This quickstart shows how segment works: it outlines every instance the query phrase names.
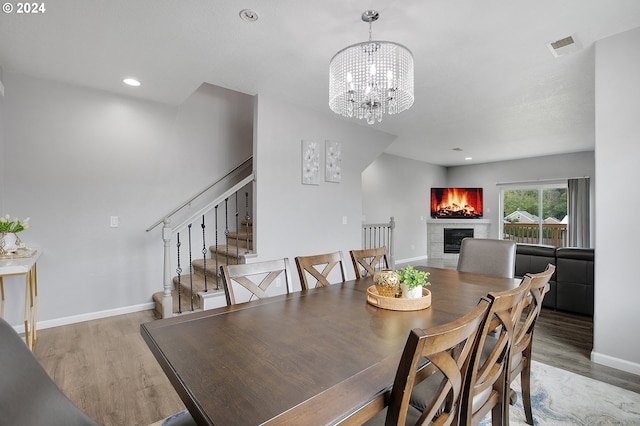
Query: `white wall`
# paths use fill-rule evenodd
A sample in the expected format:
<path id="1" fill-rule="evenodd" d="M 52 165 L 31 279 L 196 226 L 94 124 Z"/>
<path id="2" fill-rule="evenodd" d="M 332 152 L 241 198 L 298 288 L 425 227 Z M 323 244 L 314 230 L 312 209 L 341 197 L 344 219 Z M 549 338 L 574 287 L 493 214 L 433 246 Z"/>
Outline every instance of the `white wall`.
<path id="1" fill-rule="evenodd" d="M 153 293 L 162 290 L 162 244 L 160 229 L 145 234 L 145 229 L 191 195 L 223 175 L 233 166 L 251 155 L 253 97 L 207 85 L 203 86 L 179 108 L 5 72 L 6 95 L 3 101 L 4 175 L 2 202 L 6 211 L 19 217 L 31 216 L 31 228 L 20 235 L 27 244 L 45 248 L 38 264 L 39 288 L 38 323 L 54 323 L 60 319 L 149 304 Z M 23 292 L 21 285 L 12 285 L 5 280 L 8 300 L 6 318 L 13 324 L 21 323 Z M 119 228 L 109 227 L 110 216 L 119 216 Z M 22 279 L 12 278 L 11 282 L 20 283 Z"/>
<path id="2" fill-rule="evenodd" d="M 361 178 L 362 171 L 391 143 L 394 137 L 365 126 L 341 120 L 328 115 L 280 102 L 271 97 L 259 95 L 255 112 L 257 117 L 254 150 L 255 168 L 257 175 L 255 229 L 258 260 L 265 260 L 288 257 L 295 269 L 294 256 L 319 254 L 341 250 L 345 256 L 349 276 L 354 277 L 348 251 L 361 246 L 361 217 L 362 211 Z M 342 181 L 338 183 L 324 182 L 324 168 L 320 185 L 301 185 L 301 143 L 302 139 L 320 142 L 323 153 L 325 140 L 339 141 L 342 145 Z M 299 289 L 299 280 L 294 272 L 294 289 Z M 343 226 L 343 217 L 347 218 L 347 224 Z"/>
<path id="3" fill-rule="evenodd" d="M 497 183 L 531 181 L 553 179 L 563 179 L 588 176 L 591 180 L 591 203 L 595 206 L 595 160 L 593 151 L 549 156 L 465 166 L 453 167 L 448 169 L 447 180 L 448 186 L 459 187 L 483 187 L 484 218 L 491 220 L 490 238 L 498 238 L 500 216 L 499 205 L 499 193 L 501 188 L 496 185 Z M 594 242 L 592 231 L 592 247 Z"/>
<path id="4" fill-rule="evenodd" d="M 0 216 L 4 211 L 3 203 L 4 197 L 4 160 L 5 156 L 4 149 L 4 114 L 3 109 L 4 101 L 4 97 L 0 96 Z M 0 67 L 0 78 L 2 78 L 2 70 Z"/>
<path id="5" fill-rule="evenodd" d="M 392 215 L 396 219 L 394 256 L 397 263 L 426 259 L 427 253 L 427 242 L 426 221 L 430 214 L 429 206 L 430 188 L 446 186 L 446 168 L 389 154 L 383 154 L 372 163 L 362 174 L 362 186 L 363 200 L 362 211 L 365 223 L 378 223 L 387 222 Z"/>
<path id="6" fill-rule="evenodd" d="M 635 220 L 625 212 L 636 212 L 640 210 L 640 200 L 637 196 L 640 179 L 639 157 L 640 153 L 640 78 L 640 28 L 599 41 L 596 46 L 596 168 L 598 175 L 596 188 L 598 195 L 596 210 L 598 218 L 596 232 L 598 243 L 595 264 L 595 280 L 594 346 L 591 358 L 596 362 L 640 374 L 640 342 L 638 338 L 640 289 L 636 270 L 640 253 L 637 242 Z"/>

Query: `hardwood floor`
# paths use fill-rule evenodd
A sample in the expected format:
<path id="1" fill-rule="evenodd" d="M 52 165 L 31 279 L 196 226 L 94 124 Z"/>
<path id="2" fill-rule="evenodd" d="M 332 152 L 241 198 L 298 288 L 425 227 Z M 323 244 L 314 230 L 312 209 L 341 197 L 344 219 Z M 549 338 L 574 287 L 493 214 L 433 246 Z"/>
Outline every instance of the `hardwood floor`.
<path id="1" fill-rule="evenodd" d="M 185 408 L 140 335 L 139 324 L 155 320 L 152 310 L 141 312 L 91 321 L 39 331 L 35 355 L 50 375 L 67 396 L 97 422 L 106 425 L 148 425 Z M 591 363 L 589 358 L 592 345 L 593 324 L 591 318 L 549 310 L 543 310 L 534 335 L 534 360 L 538 361 L 640 393 L 640 377 L 614 369 Z"/>
<path id="2" fill-rule="evenodd" d="M 591 362 L 590 355 L 593 345 L 593 321 L 591 317 L 567 313 L 543 308 L 534 332 L 533 360 L 540 362 L 620 387 L 640 394 L 640 376 Z"/>
<path id="3" fill-rule="evenodd" d="M 140 335 L 139 324 L 154 321 L 153 310 L 140 312 L 47 329 L 39 330 L 35 354 L 45 369 L 66 395 L 91 418 L 103 425 L 148 425 L 171 415 L 186 408 L 181 401 Z"/>

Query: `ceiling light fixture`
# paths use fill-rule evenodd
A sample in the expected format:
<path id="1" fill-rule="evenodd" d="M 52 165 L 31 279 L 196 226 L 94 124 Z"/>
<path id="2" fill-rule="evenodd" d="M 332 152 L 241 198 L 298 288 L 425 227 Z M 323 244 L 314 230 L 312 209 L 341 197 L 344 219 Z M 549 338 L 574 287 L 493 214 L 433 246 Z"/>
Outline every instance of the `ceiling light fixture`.
<path id="1" fill-rule="evenodd" d="M 369 125 L 376 121 L 381 122 L 383 114 L 396 114 L 410 108 L 414 102 L 414 60 L 411 51 L 404 46 L 394 42 L 372 40 L 372 25 L 379 17 L 379 12 L 369 9 L 362 14 L 362 21 L 369 23 L 369 40 L 346 47 L 334 55 L 330 62 L 329 78 L 329 105 L 332 111 L 346 117 L 354 117 L 366 120 Z"/>
<path id="2" fill-rule="evenodd" d="M 141 85 L 141 83 L 137 80 L 133 78 L 127 78 L 123 79 L 123 82 L 128 85 L 133 87 L 137 87 Z"/>

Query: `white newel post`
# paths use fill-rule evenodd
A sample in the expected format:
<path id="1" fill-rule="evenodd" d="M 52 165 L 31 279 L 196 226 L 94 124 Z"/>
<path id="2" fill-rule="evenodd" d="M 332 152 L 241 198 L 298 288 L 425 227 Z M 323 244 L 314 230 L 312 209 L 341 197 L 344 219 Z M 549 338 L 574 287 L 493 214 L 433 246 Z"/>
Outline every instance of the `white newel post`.
<path id="1" fill-rule="evenodd" d="M 164 291 L 162 303 L 163 318 L 169 318 L 173 316 L 172 287 L 173 287 L 170 256 L 172 230 L 170 227 L 170 219 L 165 217 L 162 236 L 164 243 L 164 260 L 163 279 Z"/>

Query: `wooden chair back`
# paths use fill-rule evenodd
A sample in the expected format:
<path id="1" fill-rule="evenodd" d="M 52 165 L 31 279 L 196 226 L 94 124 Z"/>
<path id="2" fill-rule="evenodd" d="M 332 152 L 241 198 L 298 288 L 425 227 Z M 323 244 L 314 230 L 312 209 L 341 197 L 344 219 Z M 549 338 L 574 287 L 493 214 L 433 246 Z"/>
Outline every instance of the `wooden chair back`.
<path id="1" fill-rule="evenodd" d="M 515 272 L 516 249 L 517 245 L 515 241 L 508 240 L 469 238 L 464 238 L 461 244 L 459 257 L 457 267 L 457 271 L 470 272 L 498 276 L 510 278 L 514 278 Z"/>
<path id="2" fill-rule="evenodd" d="M 533 336 L 535 325 L 541 311 L 544 297 L 549 290 L 549 282 L 556 269 L 553 264 L 548 264 L 546 269 L 542 272 L 534 274 L 526 274 L 531 280 L 529 294 L 523 300 L 522 318 L 516 327 L 511 358 L 510 378 L 508 383 L 511 383 L 519 374 L 521 377 L 521 384 L 523 404 L 527 423 L 533 425 L 533 417 L 531 407 L 530 384 L 530 376 Z M 514 391 L 510 390 L 510 401 L 513 405 L 516 399 Z"/>
<path id="3" fill-rule="evenodd" d="M 223 265 L 220 267 L 223 279 L 225 294 L 228 306 L 237 304 L 236 293 L 242 288 L 249 291 L 249 297 L 247 301 L 251 301 L 255 298 L 260 299 L 266 298 L 271 296 L 267 292 L 268 288 L 278 280 L 283 278 L 287 294 L 290 293 L 291 279 L 290 264 L 288 258 L 247 264 L 227 265 Z"/>
<path id="4" fill-rule="evenodd" d="M 338 265 L 341 274 L 342 282 L 346 281 L 346 268 L 342 252 L 339 251 L 331 253 L 307 256 L 299 256 L 295 258 L 297 268 L 300 279 L 302 289 L 305 290 L 311 288 L 328 286 L 331 284 L 328 279 L 329 274 Z M 311 282 L 314 286 L 309 286 Z"/>
<path id="5" fill-rule="evenodd" d="M 525 277 L 519 286 L 513 289 L 501 292 L 489 293 L 487 297 L 491 304 L 486 321 L 479 337 L 478 348 L 473 357 L 473 362 L 465 388 L 461 410 L 460 423 L 468 425 L 476 425 L 490 410 L 492 414 L 492 424 L 497 425 L 503 425 L 503 421 L 508 423 L 508 388 L 507 381 L 509 376 L 512 345 L 516 329 L 516 325 L 520 319 L 523 306 L 523 300 L 530 289 L 531 277 Z M 489 351 L 483 352 L 487 338 L 491 334 L 495 339 Z"/>
<path id="6" fill-rule="evenodd" d="M 358 250 L 351 250 L 350 255 L 354 268 L 356 279 L 362 278 L 366 276 L 372 276 L 376 271 L 384 269 L 389 269 L 391 266 L 389 259 L 387 248 L 384 245 L 383 247 Z"/>
<path id="7" fill-rule="evenodd" d="M 444 325 L 427 329 L 413 329 L 410 333 L 403 352 L 389 399 L 385 425 L 423 424 L 431 424 L 446 425 L 457 424 L 463 387 L 472 356 L 477 346 L 479 332 L 482 328 L 487 317 L 490 303 L 483 298 L 473 311 L 463 317 Z M 409 406 L 413 387 L 421 381 L 437 372 L 441 373 L 442 380 L 425 402 L 425 408 L 416 420 L 418 411 Z"/>

